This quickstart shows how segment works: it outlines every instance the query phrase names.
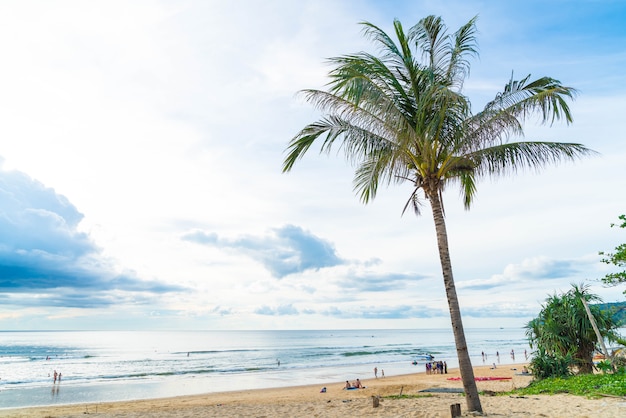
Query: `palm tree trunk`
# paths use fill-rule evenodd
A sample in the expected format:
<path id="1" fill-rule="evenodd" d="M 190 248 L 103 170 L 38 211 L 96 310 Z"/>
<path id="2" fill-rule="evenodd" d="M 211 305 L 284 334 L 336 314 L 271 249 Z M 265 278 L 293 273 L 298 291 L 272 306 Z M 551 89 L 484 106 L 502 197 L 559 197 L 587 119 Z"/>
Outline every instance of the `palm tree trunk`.
<path id="1" fill-rule="evenodd" d="M 438 192 L 435 191 L 428 196 L 432 209 L 436 232 L 440 259 L 442 270 L 445 289 L 448 302 L 451 320 L 459 364 L 460 372 L 465 393 L 467 407 L 469 411 L 483 412 L 476 384 L 472 365 L 467 347 L 462 321 L 459 304 L 454 281 L 449 251 L 446 227 L 440 199 Z"/>
<path id="2" fill-rule="evenodd" d="M 605 359 L 609 361 L 614 372 L 615 369 L 612 356 L 609 353 L 604 342 L 604 339 L 600 332 L 594 317 L 590 309 L 586 300 L 582 294 L 580 298 L 590 321 L 596 335 L 598 342 L 602 348 L 602 352 L 605 357 Z M 593 357 L 592 357 L 591 361 L 591 373 L 593 370 Z M 594 355 L 592 350 L 592 356 Z"/>

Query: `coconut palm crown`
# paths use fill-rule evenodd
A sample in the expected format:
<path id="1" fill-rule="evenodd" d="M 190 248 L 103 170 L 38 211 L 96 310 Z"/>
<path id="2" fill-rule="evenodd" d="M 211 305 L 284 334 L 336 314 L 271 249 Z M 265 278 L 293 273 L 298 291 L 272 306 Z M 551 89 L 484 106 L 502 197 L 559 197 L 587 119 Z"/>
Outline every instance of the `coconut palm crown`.
<path id="1" fill-rule="evenodd" d="M 329 152 L 337 144 L 355 168 L 354 187 L 364 204 L 375 198 L 379 184 L 408 183 L 413 187 L 404 209 L 411 206 L 418 215 L 423 202 L 428 202 L 433 214 L 443 275 L 462 378 L 469 410 L 482 412 L 464 334 L 452 272 L 443 207 L 442 193 L 448 185 L 459 185 L 465 206 L 468 210 L 475 195 L 477 181 L 482 177 L 512 174 L 521 169 L 535 169 L 566 160 L 573 160 L 594 152 L 580 144 L 549 142 L 511 141 L 523 137 L 523 124 L 528 118 L 537 117 L 542 124 L 551 124 L 563 118 L 568 125 L 573 120 L 567 102 L 575 97 L 576 91 L 552 78 L 544 77 L 533 80 L 528 76 L 520 80 L 510 79 L 502 91 L 478 113 L 472 114 L 470 100 L 462 93 L 464 81 L 470 72 L 470 59 L 477 56 L 476 17 L 470 20 L 453 34 L 449 34 L 441 17 L 427 16 L 406 32 L 398 19 L 393 22 L 396 41 L 376 25 L 366 22 L 362 23 L 364 35 L 377 46 L 377 54 L 362 52 L 332 58 L 327 90 L 303 89 L 304 98 L 325 113 L 321 119 L 304 127 L 289 143 L 283 165 L 283 172 L 290 171 L 298 160 L 319 140 L 321 152 Z"/>

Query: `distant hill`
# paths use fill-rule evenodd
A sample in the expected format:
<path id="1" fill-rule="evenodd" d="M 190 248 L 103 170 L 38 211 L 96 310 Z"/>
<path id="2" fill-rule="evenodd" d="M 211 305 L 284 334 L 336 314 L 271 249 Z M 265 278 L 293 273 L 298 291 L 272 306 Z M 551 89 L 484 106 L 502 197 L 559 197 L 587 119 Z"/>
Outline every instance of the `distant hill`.
<path id="1" fill-rule="evenodd" d="M 596 305 L 603 311 L 607 311 L 611 313 L 615 322 L 621 327 L 626 327 L 626 302 L 618 302 L 614 303 L 605 303 Z"/>

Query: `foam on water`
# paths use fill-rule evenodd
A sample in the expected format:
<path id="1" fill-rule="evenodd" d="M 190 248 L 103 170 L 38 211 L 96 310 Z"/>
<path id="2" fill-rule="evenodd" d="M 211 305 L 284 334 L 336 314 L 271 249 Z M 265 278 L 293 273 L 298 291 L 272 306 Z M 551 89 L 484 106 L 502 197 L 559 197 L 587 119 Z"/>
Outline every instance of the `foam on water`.
<path id="1" fill-rule="evenodd" d="M 454 367 L 458 364 L 451 330 L 429 330 L 251 331 L 151 331 L 0 332 L 0 409 L 53 404 L 84 403 L 150 398 L 222 391 L 334 382 L 373 378 L 373 366 L 384 369 L 387 376 L 424 371 L 424 356 L 430 354 Z M 523 361 L 524 350 L 530 351 L 522 329 L 470 329 L 465 332 L 474 365 L 483 364 L 481 352 L 487 353 L 486 364 L 494 362 L 514 363 L 509 353 L 513 349 Z M 62 373 L 62 382 L 52 383 L 54 370 Z M 420 363 L 416 366 L 412 364 L 415 359 Z M 496 351 L 500 351 L 500 358 L 496 358 Z"/>

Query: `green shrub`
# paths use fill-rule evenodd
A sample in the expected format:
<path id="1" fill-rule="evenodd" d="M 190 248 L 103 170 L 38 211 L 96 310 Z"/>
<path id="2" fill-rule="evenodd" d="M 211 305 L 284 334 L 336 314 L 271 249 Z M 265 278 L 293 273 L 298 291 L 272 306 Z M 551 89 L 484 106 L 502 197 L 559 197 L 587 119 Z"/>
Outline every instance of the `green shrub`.
<path id="1" fill-rule="evenodd" d="M 550 377 L 566 377 L 571 375 L 571 367 L 574 363 L 571 353 L 564 356 L 557 354 L 548 354 L 541 346 L 534 354 L 530 364 L 530 369 L 533 375 L 537 379 L 544 379 Z"/>
<path id="2" fill-rule="evenodd" d="M 610 361 L 608 360 L 604 360 L 597 363 L 596 362 L 596 367 L 604 373 L 606 374 L 607 373 L 611 371 L 612 371 L 613 367 Z"/>

